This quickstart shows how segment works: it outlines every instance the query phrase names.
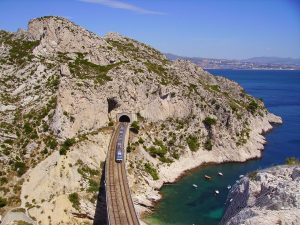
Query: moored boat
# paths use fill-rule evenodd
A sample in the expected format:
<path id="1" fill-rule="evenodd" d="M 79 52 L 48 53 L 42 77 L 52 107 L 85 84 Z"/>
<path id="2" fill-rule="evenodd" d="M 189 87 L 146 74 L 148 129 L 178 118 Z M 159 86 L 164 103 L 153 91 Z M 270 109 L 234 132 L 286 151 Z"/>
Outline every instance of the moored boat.
<path id="1" fill-rule="evenodd" d="M 211 177 L 207 175 L 205 175 L 204 178 L 208 180 L 209 180 L 213 177 Z"/>

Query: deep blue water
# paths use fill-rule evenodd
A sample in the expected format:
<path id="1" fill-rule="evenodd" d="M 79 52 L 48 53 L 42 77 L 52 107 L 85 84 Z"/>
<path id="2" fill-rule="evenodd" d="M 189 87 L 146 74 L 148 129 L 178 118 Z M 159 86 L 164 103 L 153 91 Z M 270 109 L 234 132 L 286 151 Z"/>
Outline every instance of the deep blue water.
<path id="1" fill-rule="evenodd" d="M 225 70 L 208 70 L 211 74 L 224 76 L 239 83 L 250 94 L 258 98 L 262 98 L 269 111 L 282 117 L 284 123 L 276 127 L 266 135 L 267 141 L 262 159 L 253 160 L 243 163 L 229 163 L 203 167 L 189 174 L 174 184 L 164 186 L 161 191 L 163 198 L 157 205 L 153 214 L 146 218 L 147 222 L 152 225 L 192 225 L 214 225 L 218 224 L 225 210 L 225 204 L 228 192 L 226 187 L 235 183 L 239 176 L 255 170 L 264 168 L 279 164 L 283 164 L 286 158 L 293 156 L 300 158 L 300 71 L 293 71 Z M 214 177 L 211 181 L 207 181 L 202 178 L 206 174 Z M 224 177 L 217 176 L 218 171 L 223 171 Z M 213 195 L 216 188 L 220 191 L 220 195 Z M 198 189 L 193 188 L 191 184 L 198 184 Z"/>

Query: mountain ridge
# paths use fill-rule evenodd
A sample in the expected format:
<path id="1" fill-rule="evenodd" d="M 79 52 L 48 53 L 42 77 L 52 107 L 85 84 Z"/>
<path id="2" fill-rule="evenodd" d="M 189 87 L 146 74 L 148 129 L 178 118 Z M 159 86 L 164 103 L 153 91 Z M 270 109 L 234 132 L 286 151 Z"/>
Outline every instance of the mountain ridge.
<path id="1" fill-rule="evenodd" d="M 101 37 L 61 17 L 42 17 L 30 21 L 28 29 L 16 33 L 0 32 L 0 105 L 1 143 L 0 147 L 1 183 L 0 196 L 6 199 L 6 205 L 0 209 L 1 215 L 12 209 L 20 208 L 35 220 L 45 224 L 80 224 L 83 220 L 73 215 L 85 215 L 83 221 L 91 225 L 94 215 L 100 180 L 113 125 L 119 112 L 127 112 L 136 113 L 138 119 L 135 123 L 135 132 L 131 132 L 127 158 L 128 178 L 136 208 L 140 217 L 144 211 L 150 210 L 155 200 L 160 198 L 158 190 L 165 182 L 174 182 L 183 172 L 208 162 L 244 161 L 261 156 L 265 140 L 262 134 L 272 128 L 272 123 L 281 123 L 282 119 L 267 111 L 262 101 L 247 94 L 240 85 L 223 77 L 213 76 L 198 66 L 186 60 L 169 61 L 162 53 L 152 47 L 116 33 L 110 33 Z"/>

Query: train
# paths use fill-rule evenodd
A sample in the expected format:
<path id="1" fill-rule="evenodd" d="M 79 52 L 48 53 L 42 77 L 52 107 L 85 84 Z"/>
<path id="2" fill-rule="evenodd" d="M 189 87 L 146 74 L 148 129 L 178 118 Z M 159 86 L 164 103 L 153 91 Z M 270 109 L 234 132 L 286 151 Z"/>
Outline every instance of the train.
<path id="1" fill-rule="evenodd" d="M 121 123 L 119 132 L 116 145 L 115 158 L 115 160 L 117 163 L 121 163 L 123 161 L 124 155 L 124 141 L 126 129 L 126 123 Z"/>

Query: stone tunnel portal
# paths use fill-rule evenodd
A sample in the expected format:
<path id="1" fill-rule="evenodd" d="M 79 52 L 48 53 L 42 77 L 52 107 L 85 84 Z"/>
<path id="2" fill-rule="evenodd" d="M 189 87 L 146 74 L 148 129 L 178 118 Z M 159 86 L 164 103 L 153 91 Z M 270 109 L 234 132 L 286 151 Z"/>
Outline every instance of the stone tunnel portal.
<path id="1" fill-rule="evenodd" d="M 126 115 L 123 115 L 119 117 L 119 122 L 125 122 L 130 123 L 131 121 L 130 122 L 130 117 Z"/>

